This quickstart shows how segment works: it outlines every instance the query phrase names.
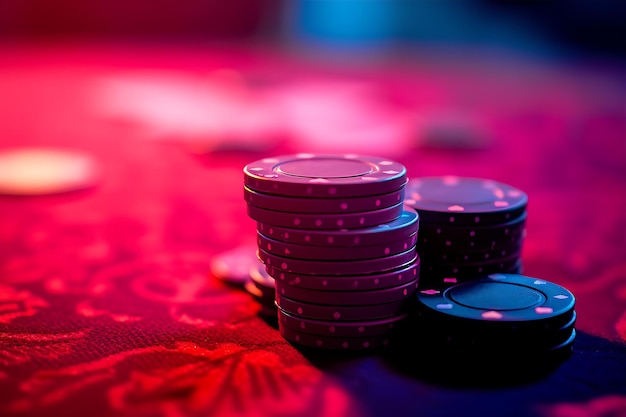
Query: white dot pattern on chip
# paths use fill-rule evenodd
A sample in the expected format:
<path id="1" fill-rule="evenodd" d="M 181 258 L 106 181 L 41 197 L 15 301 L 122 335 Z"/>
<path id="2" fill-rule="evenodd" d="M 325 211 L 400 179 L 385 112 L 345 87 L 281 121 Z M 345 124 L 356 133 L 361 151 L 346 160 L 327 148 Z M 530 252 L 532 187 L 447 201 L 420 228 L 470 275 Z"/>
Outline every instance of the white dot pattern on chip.
<path id="1" fill-rule="evenodd" d="M 437 304 L 436 307 L 437 309 L 444 310 L 449 310 L 453 308 L 453 305 L 448 303 L 444 303 L 446 304 Z"/>
<path id="2" fill-rule="evenodd" d="M 300 306 L 297 310 L 297 313 L 301 315 L 302 313 L 303 315 L 303 310 Z"/>
<path id="3" fill-rule="evenodd" d="M 328 283 L 327 280 L 323 280 L 322 283 L 323 286 L 327 286 Z"/>
<path id="4" fill-rule="evenodd" d="M 553 311 L 553 309 L 549 307 L 541 307 L 541 306 L 535 308 L 535 312 L 538 314 L 551 314 Z"/>
<path id="5" fill-rule="evenodd" d="M 502 313 L 495 311 L 486 311 L 488 312 L 483 312 L 481 315 L 481 317 L 485 319 L 498 320 L 503 318 L 503 317 Z"/>
<path id="6" fill-rule="evenodd" d="M 340 206 L 341 209 L 346 210 L 348 208 L 348 204 L 344 202 L 345 203 L 341 203 Z"/>
<path id="7" fill-rule="evenodd" d="M 336 330 L 337 329 L 333 326 L 331 326 L 330 325 L 329 330 L 330 333 L 334 333 Z"/>
<path id="8" fill-rule="evenodd" d="M 335 312 L 333 315 L 333 318 L 337 320 L 341 317 L 341 314 L 339 312 Z"/>

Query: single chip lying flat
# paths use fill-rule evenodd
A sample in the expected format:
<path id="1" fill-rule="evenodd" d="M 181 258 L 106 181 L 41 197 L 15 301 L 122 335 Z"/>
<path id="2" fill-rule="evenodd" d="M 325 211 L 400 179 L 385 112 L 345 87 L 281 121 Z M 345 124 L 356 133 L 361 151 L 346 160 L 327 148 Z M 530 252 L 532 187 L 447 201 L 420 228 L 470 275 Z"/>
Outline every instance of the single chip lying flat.
<path id="1" fill-rule="evenodd" d="M 98 181 L 99 177 L 97 166 L 94 160 L 89 156 L 80 152 L 62 149 L 40 147 L 11 148 L 0 152 L 0 194 L 21 196 L 54 194 L 88 188 L 95 185 Z"/>

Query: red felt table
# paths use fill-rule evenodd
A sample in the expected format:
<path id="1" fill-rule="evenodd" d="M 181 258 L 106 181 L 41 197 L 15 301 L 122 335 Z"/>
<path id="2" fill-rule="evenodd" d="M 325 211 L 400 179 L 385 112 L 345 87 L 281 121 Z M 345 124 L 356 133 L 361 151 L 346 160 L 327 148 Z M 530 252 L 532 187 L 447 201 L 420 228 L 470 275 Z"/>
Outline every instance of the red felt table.
<path id="1" fill-rule="evenodd" d="M 334 63 L 263 47 L 223 45 L 30 45 L 3 45 L 0 54 L 0 150 L 21 146 L 52 146 L 80 151 L 94 157 L 101 169 L 101 180 L 90 189 L 51 196 L 0 196 L 0 413 L 5 416 L 281 416 L 574 416 L 626 414 L 626 107 L 624 68 L 606 64 L 478 57 L 462 53 L 438 56 L 417 53 L 361 64 Z M 227 146 L 235 141 L 189 133 L 155 132 L 136 120 L 104 117 L 92 107 L 101 81 L 112 77 L 170 75 L 202 85 L 203 76 L 225 69 L 264 88 L 286 79 L 333 83 L 365 83 L 376 88 L 387 109 L 404 116 L 403 135 L 386 145 L 333 144 L 332 150 L 377 153 L 405 164 L 410 177 L 447 174 L 490 178 L 517 186 L 529 195 L 527 230 L 522 257 L 525 274 L 564 285 L 575 294 L 578 334 L 572 356 L 555 370 L 535 380 L 485 388 L 434 383 L 420 374 L 419 366 L 402 369 L 396 362 L 415 362 L 429 358 L 390 358 L 380 353 L 345 355 L 305 352 L 284 341 L 273 324 L 259 316 L 259 306 L 248 294 L 211 277 L 210 260 L 225 251 L 255 242 L 255 223 L 247 217 L 242 192 L 242 166 L 261 157 L 293 152 L 324 151 L 323 147 L 305 144 L 282 132 L 270 138 L 259 135 L 257 147 Z M 481 116 L 492 140 L 478 149 L 427 147 L 412 136 L 411 123 L 447 106 L 459 106 Z"/>

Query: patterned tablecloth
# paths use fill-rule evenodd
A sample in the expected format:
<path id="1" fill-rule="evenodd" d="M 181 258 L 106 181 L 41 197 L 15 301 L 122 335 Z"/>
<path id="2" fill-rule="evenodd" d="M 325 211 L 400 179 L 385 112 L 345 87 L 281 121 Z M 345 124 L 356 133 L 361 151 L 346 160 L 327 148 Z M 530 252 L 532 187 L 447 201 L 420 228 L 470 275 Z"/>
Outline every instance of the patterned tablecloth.
<path id="1" fill-rule="evenodd" d="M 94 158 L 101 170 L 100 182 L 90 189 L 51 196 L 0 196 L 0 414 L 31 416 L 325 416 L 599 416 L 626 415 L 626 87 L 623 68 L 579 63 L 480 59 L 460 54 L 450 58 L 421 55 L 359 65 L 324 61 L 264 49 L 223 46 L 185 47 L 4 45 L 0 57 L 0 150 L 18 146 L 51 146 L 80 151 Z M 248 162 L 279 153 L 332 151 L 377 154 L 403 162 L 410 177 L 450 174 L 490 178 L 522 188 L 529 196 L 527 232 L 522 256 L 525 274 L 567 286 L 577 297 L 578 333 L 572 357 L 551 373 L 530 381 L 479 388 L 480 374 L 464 386 L 435 382 L 420 373 L 420 357 L 391 358 L 382 353 L 342 355 L 302 351 L 286 342 L 273 324 L 258 315 L 259 305 L 244 291 L 230 287 L 210 275 L 210 261 L 220 253 L 255 242 L 255 223 L 247 217 L 242 192 L 242 168 Z M 428 125 L 439 116 L 462 126 L 452 139 L 428 137 Z M 327 136 L 341 125 L 339 141 L 315 142 L 316 135 Z M 370 135 L 366 141 L 353 140 L 351 123 Z M 359 104 L 351 114 L 345 106 Z"/>

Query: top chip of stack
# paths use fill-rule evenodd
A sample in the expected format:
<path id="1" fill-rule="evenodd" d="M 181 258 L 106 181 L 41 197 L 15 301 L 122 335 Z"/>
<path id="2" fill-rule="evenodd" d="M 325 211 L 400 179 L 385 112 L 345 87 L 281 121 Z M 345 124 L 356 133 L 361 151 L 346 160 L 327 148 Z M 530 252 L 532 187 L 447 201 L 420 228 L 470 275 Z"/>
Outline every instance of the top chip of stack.
<path id="1" fill-rule="evenodd" d="M 447 282 L 464 281 L 488 274 L 500 272 L 507 273 L 520 273 L 522 244 L 525 236 L 526 212 L 528 201 L 526 193 L 510 185 L 487 179 L 451 176 L 425 177 L 411 179 L 407 185 L 404 203 L 406 207 L 416 210 L 420 217 L 420 238 L 416 247 L 422 259 L 422 275 L 426 278 L 421 282 L 431 285 Z"/>
<path id="2" fill-rule="evenodd" d="M 399 163 L 379 157 L 355 155 L 331 155 L 297 154 L 263 159 L 247 165 L 244 169 L 244 184 L 251 190 L 263 193 L 292 197 L 315 197 L 328 198 L 369 196 L 388 193 L 404 188 L 407 180 L 405 167 Z"/>
<path id="3" fill-rule="evenodd" d="M 374 156 L 296 154 L 263 159 L 244 166 L 244 198 L 249 216 L 257 222 L 258 256 L 276 282 L 276 300 L 279 329 L 287 340 L 304 346 L 334 349 L 364 349 L 384 346 L 389 342 L 390 332 L 403 321 L 409 308 L 407 304 L 417 289 L 419 274 L 419 258 L 416 251 L 418 216 L 415 211 L 404 211 L 404 190 L 408 181 L 405 167 L 397 162 Z"/>

